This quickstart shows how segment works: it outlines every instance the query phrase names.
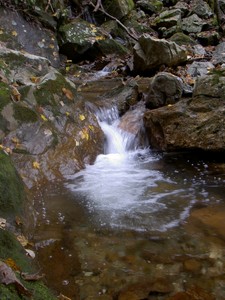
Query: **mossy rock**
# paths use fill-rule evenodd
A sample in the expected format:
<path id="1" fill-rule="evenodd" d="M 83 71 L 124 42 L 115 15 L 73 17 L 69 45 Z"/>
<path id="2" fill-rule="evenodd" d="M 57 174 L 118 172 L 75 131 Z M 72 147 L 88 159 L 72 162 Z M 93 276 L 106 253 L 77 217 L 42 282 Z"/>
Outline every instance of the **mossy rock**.
<path id="1" fill-rule="evenodd" d="M 52 73 L 51 75 L 47 74 L 48 77 L 45 78 L 39 86 L 40 87 L 33 92 L 35 93 L 33 93 L 38 105 L 43 106 L 50 106 L 52 111 L 56 113 L 59 110 L 55 108 L 61 106 L 60 101 L 62 101 L 66 104 L 70 104 L 73 103 L 73 100 L 69 98 L 66 94 L 67 90 L 73 94 L 75 100 L 76 96 L 76 90 L 69 81 L 67 81 L 63 75 L 59 73 Z"/>
<path id="2" fill-rule="evenodd" d="M 25 199 L 25 193 L 23 183 L 11 161 L 10 157 L 7 155 L 2 151 L 0 151 L 0 198 L 1 216 L 2 216 L 19 212 L 21 209 L 22 204 Z"/>
<path id="3" fill-rule="evenodd" d="M 17 240 L 14 234 L 5 230 L 0 229 L 0 259 L 4 261 L 10 258 L 14 261 L 17 267 L 23 272 L 27 272 L 31 274 L 36 273 L 33 266 L 32 266 L 31 262 L 25 254 L 25 250 Z M 33 300 L 55 300 L 56 298 L 50 290 L 41 282 L 31 282 L 25 281 L 18 277 L 22 284 L 31 292 Z M 23 300 L 28 299 L 27 297 L 18 293 L 13 284 L 7 286 L 3 284 L 0 284 L 0 300 Z"/>
<path id="4" fill-rule="evenodd" d="M 38 120 L 38 116 L 37 116 L 36 112 L 35 112 L 31 109 L 25 106 L 20 105 L 16 103 L 14 103 L 14 118 L 18 121 L 22 123 L 34 123 Z"/>
<path id="5" fill-rule="evenodd" d="M 0 82 L 0 113 L 4 107 L 11 101 L 10 95 L 10 91 L 9 87 L 6 83 L 2 82 Z"/>

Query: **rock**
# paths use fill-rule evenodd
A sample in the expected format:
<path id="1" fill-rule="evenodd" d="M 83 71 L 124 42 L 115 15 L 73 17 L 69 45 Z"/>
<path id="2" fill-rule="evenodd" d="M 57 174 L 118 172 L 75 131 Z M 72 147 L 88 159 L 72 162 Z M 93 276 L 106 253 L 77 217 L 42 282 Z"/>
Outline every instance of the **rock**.
<path id="1" fill-rule="evenodd" d="M 167 279 L 161 278 L 159 278 L 152 282 L 141 282 L 130 285 L 126 287 L 119 293 L 118 300 L 134 300 L 147 299 L 149 296 L 154 295 L 165 295 L 170 293 L 173 291 L 173 287 L 171 283 Z"/>
<path id="2" fill-rule="evenodd" d="M 224 90 L 224 86 L 225 76 L 211 75 L 205 77 L 201 77 L 197 79 L 192 99 L 184 99 L 171 106 L 164 107 L 150 111 L 147 111 L 144 116 L 144 122 L 151 146 L 164 151 L 175 151 L 187 149 L 191 150 L 196 149 L 208 151 L 224 151 L 225 147 L 225 137 L 224 124 L 225 120 L 223 100 Z"/>
<path id="3" fill-rule="evenodd" d="M 197 38 L 200 44 L 202 44 L 204 46 L 210 46 L 208 45 L 214 46 L 218 44 L 219 42 L 220 36 L 218 32 L 210 30 L 211 31 L 204 31 L 197 34 Z"/>
<path id="4" fill-rule="evenodd" d="M 11 49 L 22 50 L 34 55 L 44 57 L 48 59 L 54 67 L 59 67 L 60 65 L 57 40 L 55 34 L 51 31 L 43 27 L 39 24 L 35 24 L 31 22 L 26 21 L 18 12 L 9 10 L 10 9 L 3 9 L 1 6 L 0 11 L 0 26 L 3 33 L 0 36 L 0 41 L 4 43 L 6 47 Z"/>
<path id="5" fill-rule="evenodd" d="M 1 149 L 0 151 L 0 200 L 1 212 L 1 216 L 5 215 L 6 213 L 10 214 L 17 213 L 21 210 L 21 207 L 25 198 L 25 192 L 24 187 L 22 181 L 13 164 L 9 156 L 5 154 Z"/>
<path id="6" fill-rule="evenodd" d="M 180 46 L 187 45 L 185 46 L 192 45 L 196 45 L 197 43 L 196 41 L 189 36 L 181 32 L 177 32 L 168 39 L 172 42 L 174 42 Z"/>
<path id="7" fill-rule="evenodd" d="M 87 59 L 87 55 L 82 57 L 97 41 L 103 40 L 107 38 L 106 32 L 103 33 L 100 29 L 93 24 L 78 18 L 67 24 L 63 25 L 59 28 L 59 41 L 60 49 L 61 53 L 65 54 L 68 58 L 74 61 L 79 61 Z"/>
<path id="8" fill-rule="evenodd" d="M 187 67 L 187 74 L 189 74 L 192 78 L 196 78 L 202 76 L 206 76 L 209 72 L 210 70 L 214 69 L 214 65 L 210 62 L 198 62 L 196 61 Z"/>
<path id="9" fill-rule="evenodd" d="M 157 108 L 165 105 L 172 104 L 180 100 L 183 92 L 182 80 L 178 77 L 172 74 L 165 72 L 159 72 L 158 74 L 154 76 L 150 85 L 148 94 L 145 100 L 147 108 Z"/>
<path id="10" fill-rule="evenodd" d="M 213 16 L 213 14 L 212 10 L 206 1 L 202 0 L 197 0 L 197 1 L 195 0 L 194 3 L 192 10 L 192 12 L 196 14 L 201 18 L 205 18 L 207 19 Z"/>
<path id="11" fill-rule="evenodd" d="M 197 286 L 195 286 L 193 287 L 188 289 L 187 291 L 183 292 L 179 292 L 174 295 L 173 296 L 168 298 L 168 300 L 204 300 L 216 300 L 215 297 L 203 289 Z"/>
<path id="12" fill-rule="evenodd" d="M 152 15 L 154 13 L 160 12 L 163 7 L 163 3 L 161 1 L 157 0 L 151 1 L 153 0 L 140 0 L 136 2 L 136 6 L 137 5 L 145 12 L 150 15 Z"/>
<path id="13" fill-rule="evenodd" d="M 118 19 L 121 19 L 127 15 L 128 15 L 130 11 L 134 8 L 134 4 L 133 0 L 121 0 L 123 1 L 117 0 L 104 0 L 103 5 L 105 10 L 110 14 Z"/>
<path id="14" fill-rule="evenodd" d="M 221 42 L 220 44 L 216 46 L 215 51 L 213 53 L 212 58 L 212 62 L 214 65 L 221 64 L 225 63 L 225 54 L 224 56 L 225 48 L 225 42 Z"/>
<path id="15" fill-rule="evenodd" d="M 158 28 L 163 27 L 169 28 L 173 26 L 180 27 L 181 25 L 181 10 L 179 9 L 170 9 L 172 10 L 168 10 L 164 11 L 161 13 L 159 15 L 154 21 L 155 24 Z"/>
<path id="16" fill-rule="evenodd" d="M 207 25 L 207 22 L 203 21 L 197 14 L 194 14 L 190 16 L 182 19 L 182 29 L 184 32 L 185 33 L 200 33 L 202 30 L 203 26 Z"/>
<path id="17" fill-rule="evenodd" d="M 138 41 L 133 48 L 134 52 L 133 61 L 133 68 L 135 73 L 141 73 L 148 72 L 160 67 L 162 65 L 172 66 L 176 66 L 186 61 L 187 57 L 186 51 L 181 47 L 176 44 L 177 43 L 167 41 L 164 39 L 159 39 L 151 37 L 150 35 L 145 34 L 140 37 Z"/>

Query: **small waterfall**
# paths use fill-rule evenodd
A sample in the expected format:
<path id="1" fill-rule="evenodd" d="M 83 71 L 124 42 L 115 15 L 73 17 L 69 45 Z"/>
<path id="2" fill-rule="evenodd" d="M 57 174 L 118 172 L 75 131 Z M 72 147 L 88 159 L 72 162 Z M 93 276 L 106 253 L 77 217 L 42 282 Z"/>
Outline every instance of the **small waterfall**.
<path id="1" fill-rule="evenodd" d="M 152 154 L 148 147 L 140 147 L 140 134 L 141 126 L 137 129 L 136 124 L 142 119 L 141 110 L 137 111 L 129 111 L 130 115 L 119 118 L 118 110 L 114 107 L 109 109 L 105 108 L 96 109 L 96 107 L 89 107 L 96 115 L 100 125 L 105 135 L 105 151 L 96 158 L 94 165 L 87 165 L 85 169 L 69 177 L 67 186 L 87 208 L 96 224 L 102 226 L 131 229 L 140 231 L 151 230 L 166 230 L 171 227 L 177 226 L 181 220 L 186 218 L 193 202 L 195 189 L 191 187 L 176 188 L 176 183 L 164 174 L 159 167 L 160 156 L 156 154 Z M 128 129 L 125 132 L 122 128 Z M 126 124 L 129 119 L 130 123 Z"/>
<path id="2" fill-rule="evenodd" d="M 117 108 L 114 107 L 109 109 L 103 108 L 99 109 L 96 113 L 100 125 L 105 135 L 105 141 L 104 154 L 116 154 L 114 153 L 124 154 L 129 151 L 137 149 L 139 142 L 137 133 L 131 133 L 120 128 L 119 113 Z"/>

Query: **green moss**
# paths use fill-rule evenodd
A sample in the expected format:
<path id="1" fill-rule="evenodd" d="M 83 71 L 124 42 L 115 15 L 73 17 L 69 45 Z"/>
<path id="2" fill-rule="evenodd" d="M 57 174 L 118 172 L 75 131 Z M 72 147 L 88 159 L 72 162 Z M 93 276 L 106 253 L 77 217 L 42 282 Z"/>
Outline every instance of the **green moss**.
<path id="1" fill-rule="evenodd" d="M 22 272 L 27 272 L 31 274 L 36 273 L 29 260 L 26 256 L 24 249 L 18 241 L 16 240 L 15 235 L 7 231 L 0 229 L 0 259 L 5 260 L 9 258 L 13 259 L 18 267 L 20 268 Z M 55 300 L 56 298 L 50 290 L 40 281 L 36 282 L 31 282 L 25 281 L 18 277 L 21 282 L 32 294 L 32 300 Z M 18 294 L 18 292 L 13 284 L 7 286 L 0 283 L 0 300 L 19 300 L 24 299 L 22 300 L 29 299 L 22 295 Z"/>
<path id="2" fill-rule="evenodd" d="M 10 95 L 10 91 L 8 85 L 6 83 L 2 82 L 0 82 L 0 113 L 4 107 L 11 101 Z"/>
<path id="3" fill-rule="evenodd" d="M 19 121 L 25 123 L 33 123 L 37 121 L 38 120 L 38 116 L 37 115 L 34 111 L 27 107 L 19 105 L 15 103 L 14 106 L 14 118 Z"/>
<path id="4" fill-rule="evenodd" d="M 0 199 L 1 215 L 6 214 L 11 214 L 20 211 L 22 203 L 25 198 L 24 189 L 23 183 L 18 174 L 10 159 L 11 158 L 2 151 L 0 151 Z"/>
<path id="5" fill-rule="evenodd" d="M 5 260 L 9 258 L 13 259 L 18 267 L 25 272 L 30 272 L 32 269 L 30 263 L 27 258 L 25 254 L 25 250 L 17 240 L 14 234 L 5 230 L 0 229 L 0 259 Z"/>
<path id="6" fill-rule="evenodd" d="M 38 87 L 40 88 L 34 91 L 34 96 L 37 102 L 40 106 L 47 106 L 47 105 L 51 106 L 51 111 L 52 109 L 54 113 L 54 108 L 61 106 L 60 105 L 59 101 L 63 100 L 65 104 L 67 101 L 70 105 L 71 101 L 65 95 L 61 89 L 65 88 L 71 91 L 75 96 L 76 94 L 76 90 L 66 81 L 64 76 L 61 74 L 56 74 L 56 78 L 47 80 Z"/>

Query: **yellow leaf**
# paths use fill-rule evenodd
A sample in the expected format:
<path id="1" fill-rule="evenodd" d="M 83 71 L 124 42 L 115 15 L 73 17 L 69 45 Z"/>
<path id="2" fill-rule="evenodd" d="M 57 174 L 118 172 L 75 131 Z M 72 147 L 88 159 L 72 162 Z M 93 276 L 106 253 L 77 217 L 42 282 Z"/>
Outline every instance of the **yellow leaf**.
<path id="1" fill-rule="evenodd" d="M 30 77 L 30 80 L 34 83 L 39 83 L 40 81 L 40 77 L 37 77 L 34 76 Z"/>
<path id="2" fill-rule="evenodd" d="M 41 118 L 43 121 L 47 121 L 48 119 L 42 114 L 41 113 Z"/>
<path id="3" fill-rule="evenodd" d="M 65 115 L 70 116 L 70 113 L 68 112 L 65 113 L 67 114 Z"/>
<path id="4" fill-rule="evenodd" d="M 84 128 L 81 133 L 81 138 L 84 139 L 89 140 L 89 136 L 88 132 L 86 128 Z"/>
<path id="5" fill-rule="evenodd" d="M 20 269 L 12 258 L 8 258 L 4 261 L 5 263 L 5 264 L 15 271 L 20 271 Z"/>
<path id="6" fill-rule="evenodd" d="M 16 31 L 12 31 L 12 35 L 15 36 L 19 35 L 18 34 Z"/>
<path id="7" fill-rule="evenodd" d="M 70 69 L 70 66 L 67 66 L 66 69 L 67 73 Z"/>
<path id="8" fill-rule="evenodd" d="M 3 30 L 0 30 L 0 35 L 4 33 Z"/>
<path id="9" fill-rule="evenodd" d="M 54 44 L 49 44 L 49 48 L 54 49 Z"/>
<path id="10" fill-rule="evenodd" d="M 1 143 L 0 145 L 0 149 L 1 151 L 4 147 Z"/>
<path id="11" fill-rule="evenodd" d="M 29 242 L 28 241 L 25 237 L 26 236 L 20 235 L 16 237 L 18 238 L 17 239 L 23 247 L 27 246 Z"/>
<path id="12" fill-rule="evenodd" d="M 91 131 L 94 131 L 94 126 L 92 125 L 90 125 L 88 126 Z"/>
<path id="13" fill-rule="evenodd" d="M 40 164 L 38 162 L 34 161 L 33 164 L 32 164 L 34 169 L 40 169 Z"/>
<path id="14" fill-rule="evenodd" d="M 96 36 L 95 39 L 96 41 L 100 40 L 104 40 L 106 38 L 103 36 Z"/>
<path id="15" fill-rule="evenodd" d="M 82 113 L 81 115 L 80 113 L 79 118 L 81 121 L 85 120 L 85 117 Z"/>

